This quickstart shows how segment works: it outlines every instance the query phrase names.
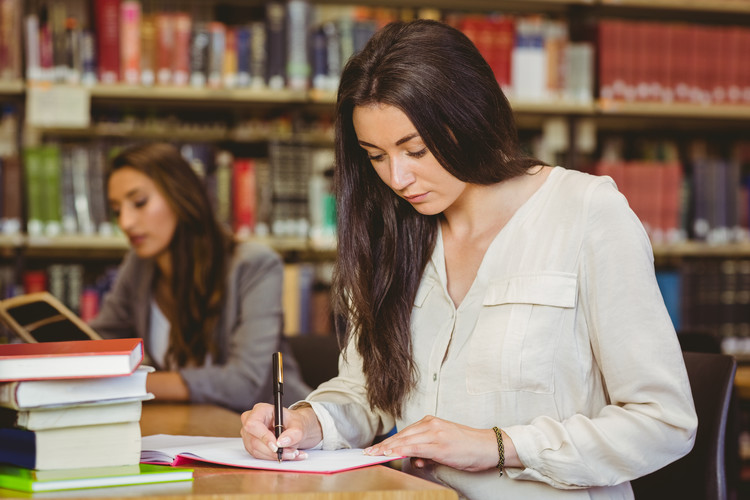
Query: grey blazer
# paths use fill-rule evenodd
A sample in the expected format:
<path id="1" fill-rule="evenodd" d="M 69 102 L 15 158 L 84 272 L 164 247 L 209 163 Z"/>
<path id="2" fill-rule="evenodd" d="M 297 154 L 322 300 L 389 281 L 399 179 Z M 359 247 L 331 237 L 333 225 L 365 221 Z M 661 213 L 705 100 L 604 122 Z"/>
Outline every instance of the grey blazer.
<path id="1" fill-rule="evenodd" d="M 303 383 L 298 366 L 282 333 L 283 329 L 282 301 L 283 265 L 278 255 L 263 245 L 251 242 L 238 244 L 230 263 L 224 307 L 216 328 L 217 356 L 211 365 L 179 369 L 179 372 L 189 388 L 191 402 L 210 403 L 226 407 L 240 412 L 251 408 L 256 402 L 272 402 L 271 362 L 272 352 L 283 351 L 284 367 L 284 398 L 287 405 L 305 398 L 311 389 Z M 156 263 L 151 259 L 141 259 L 131 251 L 124 258 L 112 289 L 105 297 L 99 314 L 91 323 L 92 328 L 105 338 L 143 337 L 148 363 L 153 363 L 150 359 L 149 325 L 150 305 L 153 297 L 152 284 Z"/>

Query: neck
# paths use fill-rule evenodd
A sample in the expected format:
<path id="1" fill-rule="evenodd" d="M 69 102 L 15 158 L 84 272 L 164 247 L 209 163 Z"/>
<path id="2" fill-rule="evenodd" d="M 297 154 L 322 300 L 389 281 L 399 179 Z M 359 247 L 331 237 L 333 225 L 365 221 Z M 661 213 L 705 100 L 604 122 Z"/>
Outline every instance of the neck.
<path id="1" fill-rule="evenodd" d="M 494 235 L 510 220 L 515 213 L 541 186 L 549 173 L 549 168 L 533 168 L 526 174 L 491 185 L 468 185 L 463 195 L 448 209 L 444 213 L 443 232 L 449 234 L 453 237 L 464 239 L 480 238 L 488 234 Z"/>

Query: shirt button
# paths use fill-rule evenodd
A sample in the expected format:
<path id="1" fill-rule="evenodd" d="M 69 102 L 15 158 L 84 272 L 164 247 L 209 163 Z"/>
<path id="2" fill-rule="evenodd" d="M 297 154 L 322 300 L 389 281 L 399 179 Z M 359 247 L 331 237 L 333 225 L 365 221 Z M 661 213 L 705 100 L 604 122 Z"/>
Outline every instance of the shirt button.
<path id="1" fill-rule="evenodd" d="M 436 381 L 437 379 L 437 373 L 434 373 L 433 376 L 433 381 Z"/>

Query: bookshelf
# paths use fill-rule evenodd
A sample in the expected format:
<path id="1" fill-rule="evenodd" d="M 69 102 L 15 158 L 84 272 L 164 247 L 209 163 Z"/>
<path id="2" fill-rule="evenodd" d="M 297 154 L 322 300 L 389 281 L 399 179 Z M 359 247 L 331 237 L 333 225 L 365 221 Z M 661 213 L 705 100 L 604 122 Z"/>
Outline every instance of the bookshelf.
<path id="1" fill-rule="evenodd" d="M 277 139 L 290 140 L 327 147 L 332 144 L 332 130 L 294 130 L 274 125 L 264 128 L 242 127 L 242 120 L 266 114 L 273 116 L 288 114 L 292 122 L 301 114 L 331 114 L 336 99 L 333 89 L 195 88 L 191 86 L 112 84 L 97 84 L 85 86 L 90 100 L 92 123 L 84 127 L 41 127 L 31 130 L 24 126 L 23 143 L 54 141 L 79 144 L 113 141 L 117 143 L 150 139 L 209 143 L 224 148 L 264 152 L 264 143 Z M 593 126 L 597 134 L 624 131 L 636 133 L 640 130 L 676 129 L 681 133 L 700 133 L 705 130 L 717 130 L 739 136 L 750 120 L 750 105 L 643 102 L 601 98 L 595 84 L 590 100 L 578 101 L 563 98 L 527 99 L 509 95 L 520 126 L 537 136 L 548 120 L 563 119 L 569 142 L 574 143 L 582 124 Z M 630 20 L 664 18 L 669 22 L 671 11 L 682 20 L 701 25 L 707 15 L 711 25 L 717 18 L 722 25 L 736 24 L 750 29 L 750 2 L 741 0 L 694 1 L 684 0 L 472 0 L 458 7 L 455 0 L 416 0 L 408 5 L 413 9 L 438 9 L 444 14 L 451 12 L 476 13 L 506 12 L 520 16 L 538 14 L 567 22 L 572 40 L 591 40 L 590 25 L 600 19 L 624 17 Z M 47 239 L 22 235 L 9 240 L 0 240 L 0 246 L 6 259 L 21 254 L 27 259 L 48 259 L 79 254 L 81 258 L 119 258 L 128 246 L 125 241 L 73 236 Z M 689 241 L 676 244 L 654 244 L 656 261 L 669 263 L 684 258 L 725 256 L 746 257 L 749 243 L 711 244 Z M 271 245 L 291 260 L 323 260 L 335 258 L 335 250 L 319 247 L 304 238 L 282 236 L 271 240 Z M 19 101 L 28 96 L 32 84 L 19 77 L 0 82 L 0 99 Z M 198 9 L 195 1 L 173 1 L 169 9 L 208 12 L 215 2 L 207 2 Z M 116 121 L 96 119 L 114 109 L 131 111 L 138 119 Z M 598 152 L 580 154 L 570 143 L 563 163 L 575 165 Z M 223 124 L 193 123 L 181 114 L 216 115 Z M 366 0 L 358 4 L 389 8 L 402 8 L 404 3 L 393 0 L 377 1 Z M 161 111 L 175 114 L 176 120 L 148 121 L 144 118 Z M 348 3 L 324 0 L 311 5 L 334 6 Z M 27 14 L 41 2 L 24 2 Z M 157 3 L 144 1 L 143 8 L 156 10 Z M 229 5 L 245 7 L 246 2 L 228 1 Z M 264 6 L 264 1 L 253 2 L 256 7 Z M 91 0 L 80 0 L 82 4 L 91 5 Z"/>
<path id="2" fill-rule="evenodd" d="M 68 145 L 122 144 L 142 140 L 165 140 L 194 144 L 201 143 L 239 155 L 267 158 L 272 141 L 290 141 L 313 148 L 331 148 L 333 138 L 329 122 L 335 102 L 335 91 L 330 88 L 219 88 L 166 85 L 96 84 L 85 86 L 91 110 L 91 124 L 79 127 L 39 127 L 32 130 L 24 125 L 24 100 L 33 84 L 20 76 L 0 81 L 0 102 L 19 103 L 19 145 L 52 142 Z M 601 94 L 599 73 L 595 73 L 590 99 L 576 100 L 559 97 L 529 99 L 508 94 L 523 136 L 530 143 L 547 141 L 547 126 L 555 120 L 560 126 L 557 140 L 564 144 L 543 160 L 589 171 L 602 155 L 602 145 L 609 136 L 660 138 L 685 142 L 705 137 L 710 144 L 744 140 L 750 121 L 750 102 L 724 102 L 720 103 L 668 102 L 605 98 Z M 593 71 L 598 71 L 596 57 L 601 47 L 592 29 L 605 19 L 668 24 L 674 22 L 705 27 L 734 26 L 750 31 L 750 0 L 471 0 L 461 3 L 451 0 L 415 0 L 406 4 L 401 0 L 364 0 L 355 4 L 387 9 L 439 10 L 443 15 L 453 12 L 487 14 L 501 12 L 521 17 L 534 16 L 565 21 L 572 42 L 591 42 L 594 49 Z M 63 236 L 53 237 L 21 234 L 0 236 L 0 261 L 19 268 L 62 259 L 66 262 L 117 262 L 128 248 L 126 240 L 116 237 Z M 750 260 L 750 241 L 709 242 L 690 240 L 671 243 L 653 243 L 655 261 L 659 270 L 678 271 L 683 261 Z M 312 238 L 284 235 L 259 238 L 282 254 L 289 263 L 330 263 L 336 258 L 335 248 L 329 244 L 317 244 Z M 216 1 L 176 0 L 169 2 L 169 10 L 187 10 L 198 16 L 210 11 Z M 239 10 L 263 7 L 264 1 L 223 0 Z M 588 150 L 578 142 L 584 132 L 594 134 L 596 147 Z M 312 0 L 312 5 L 333 7 L 351 4 L 343 0 Z M 143 0 L 143 9 L 156 9 L 160 2 Z M 297 126 L 310 117 L 324 117 L 310 126 Z M 37 1 L 21 2 L 27 12 L 42 3 Z M 89 6 L 93 0 L 80 0 Z M 679 153 L 684 158 L 684 146 Z"/>

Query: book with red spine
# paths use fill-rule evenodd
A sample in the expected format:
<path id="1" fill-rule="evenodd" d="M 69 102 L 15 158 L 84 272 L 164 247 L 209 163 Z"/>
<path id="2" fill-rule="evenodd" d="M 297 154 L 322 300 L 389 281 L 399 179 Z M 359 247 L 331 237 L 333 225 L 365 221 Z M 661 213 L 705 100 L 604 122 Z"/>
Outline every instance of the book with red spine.
<path id="1" fill-rule="evenodd" d="M 254 160 L 250 158 L 236 158 L 233 165 L 234 173 L 234 191 L 233 195 L 234 229 L 235 233 L 239 235 L 248 235 L 252 233 L 255 227 L 256 207 L 256 182 Z"/>
<path id="2" fill-rule="evenodd" d="M 123 81 L 128 84 L 135 85 L 140 84 L 141 60 L 141 37 L 140 33 L 141 15 L 141 7 L 139 2 L 134 0 L 126 0 L 121 3 L 120 18 L 120 27 L 121 41 L 120 45 L 121 55 L 121 73 Z"/>
<path id="3" fill-rule="evenodd" d="M 117 83 L 120 79 L 120 0 L 94 0 L 94 15 L 96 31 L 96 51 L 98 62 L 98 77 L 100 83 Z"/>
<path id="4" fill-rule="evenodd" d="M 182 12 L 174 13 L 173 21 L 174 25 L 174 40 L 172 70 L 172 84 L 179 86 L 184 86 L 189 83 L 190 75 L 190 57 L 191 41 L 192 19 L 189 14 Z"/>
<path id="5" fill-rule="evenodd" d="M 77 378 L 118 376 L 131 374 L 139 365 L 143 359 L 143 346 L 141 338 L 127 338 L 123 339 L 112 339 L 12 344 L 0 345 L 0 381 L 33 380 L 63 378 Z"/>

